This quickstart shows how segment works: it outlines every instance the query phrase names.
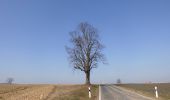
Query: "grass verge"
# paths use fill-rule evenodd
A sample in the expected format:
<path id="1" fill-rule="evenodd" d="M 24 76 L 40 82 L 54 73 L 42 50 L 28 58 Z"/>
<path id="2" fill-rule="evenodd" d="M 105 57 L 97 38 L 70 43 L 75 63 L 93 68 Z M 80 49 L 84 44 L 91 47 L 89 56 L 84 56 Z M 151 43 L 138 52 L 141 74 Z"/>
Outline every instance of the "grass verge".
<path id="1" fill-rule="evenodd" d="M 155 98 L 155 92 L 154 87 L 157 86 L 158 88 L 158 93 L 160 98 L 157 100 L 170 100 L 170 83 L 155 83 L 151 84 L 122 84 L 117 86 L 123 87 L 130 90 L 137 92 L 141 94 L 143 94 L 150 97 Z"/>
<path id="2" fill-rule="evenodd" d="M 80 88 L 70 92 L 69 93 L 60 95 L 54 98 L 53 100 L 93 100 L 97 100 L 98 96 L 98 85 L 92 85 L 91 89 L 92 97 L 91 99 L 88 98 L 88 87 L 87 86 L 83 86 Z"/>

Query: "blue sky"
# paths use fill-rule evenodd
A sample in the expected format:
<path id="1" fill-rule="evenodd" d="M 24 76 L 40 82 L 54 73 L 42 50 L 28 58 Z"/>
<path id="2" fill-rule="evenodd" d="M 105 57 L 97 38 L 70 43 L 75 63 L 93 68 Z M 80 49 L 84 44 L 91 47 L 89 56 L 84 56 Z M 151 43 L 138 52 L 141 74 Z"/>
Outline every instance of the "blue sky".
<path id="1" fill-rule="evenodd" d="M 108 64 L 107 65 L 99 64 L 99 68 L 92 71 L 91 78 L 92 83 L 114 83 L 119 77 L 124 82 L 170 82 L 170 5 L 170 0 L 47 0 L 1 0 L 0 3 L 0 82 L 4 82 L 7 77 L 14 77 L 16 83 L 44 83 L 73 84 L 84 83 L 84 73 L 80 71 L 74 71 L 70 65 L 67 58 L 68 56 L 65 50 L 65 45 L 70 46 L 69 39 L 69 32 L 74 30 L 80 22 L 87 22 L 91 24 L 99 30 L 99 34 L 102 42 L 106 47 L 103 52 L 106 56 Z"/>

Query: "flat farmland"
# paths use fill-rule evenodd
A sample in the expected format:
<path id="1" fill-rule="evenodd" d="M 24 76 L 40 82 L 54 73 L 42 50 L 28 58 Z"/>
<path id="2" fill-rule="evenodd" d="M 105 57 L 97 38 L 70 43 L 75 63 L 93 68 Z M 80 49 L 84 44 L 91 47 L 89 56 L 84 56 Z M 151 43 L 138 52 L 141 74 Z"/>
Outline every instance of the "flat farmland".
<path id="1" fill-rule="evenodd" d="M 141 94 L 143 94 L 147 96 L 149 96 L 153 98 L 155 98 L 155 92 L 154 87 L 157 86 L 158 88 L 159 99 L 157 100 L 170 100 L 170 83 L 154 83 L 152 84 L 124 84 L 118 85 L 118 86 L 131 90 Z"/>
<path id="2" fill-rule="evenodd" d="M 0 100 L 38 100 L 45 99 L 52 90 L 55 87 L 52 85 L 20 85 L 14 84 L 10 85 L 6 84 L 1 84 L 0 87 Z"/>
<path id="3" fill-rule="evenodd" d="M 81 85 L 27 85 L 11 84 L 13 85 L 5 84 L 0 84 L 0 100 L 87 100 L 88 96 L 88 91 L 87 86 Z M 96 86 L 92 86 L 92 93 L 93 91 L 92 99 L 90 100 L 96 100 L 97 98 L 98 90 L 97 92 L 98 87 Z M 70 97 L 72 98 L 69 98 Z"/>

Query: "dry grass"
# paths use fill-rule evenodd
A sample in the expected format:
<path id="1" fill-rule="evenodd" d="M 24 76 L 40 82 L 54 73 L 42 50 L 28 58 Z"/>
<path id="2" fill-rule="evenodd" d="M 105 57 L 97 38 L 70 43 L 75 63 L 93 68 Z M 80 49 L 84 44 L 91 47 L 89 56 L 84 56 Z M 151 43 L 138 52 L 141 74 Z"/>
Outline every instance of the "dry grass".
<path id="1" fill-rule="evenodd" d="M 4 84 L 0 84 L 0 94 L 3 94 L 14 91 L 23 90 L 27 88 L 29 87 L 26 85 L 21 85 L 23 86 L 19 85 L 12 85 Z"/>
<path id="2" fill-rule="evenodd" d="M 0 100 L 88 100 L 88 91 L 87 86 L 81 85 L 19 85 L 15 84 L 11 85 L 5 84 L 0 84 Z M 98 86 L 92 86 L 92 99 L 90 100 L 96 100 L 97 98 Z"/>
<path id="3" fill-rule="evenodd" d="M 47 97 L 54 87 L 53 85 L 12 85 L 2 84 L 4 85 L 0 85 L 0 100 L 41 100 L 47 98 Z"/>
<path id="4" fill-rule="evenodd" d="M 71 92 L 73 91 L 81 88 L 81 85 L 55 85 L 55 89 L 54 87 L 53 90 L 48 96 L 46 99 L 48 100 L 52 100 L 57 97 L 61 96 L 66 95 Z"/>
<path id="5" fill-rule="evenodd" d="M 98 86 L 97 85 L 93 85 L 91 89 L 92 91 L 91 90 L 92 94 L 92 98 L 90 99 L 88 97 L 88 88 L 89 87 L 85 86 L 81 85 L 83 86 L 77 86 L 78 88 L 66 93 L 64 93 L 60 95 L 59 95 L 52 99 L 52 100 L 97 100 L 98 94 Z"/>
<path id="6" fill-rule="evenodd" d="M 123 84 L 118 86 L 120 86 L 131 90 L 137 92 L 151 97 L 154 98 L 155 94 L 155 92 L 154 87 L 157 86 L 158 88 L 159 97 L 161 97 L 157 100 L 170 100 L 170 83 L 161 83 L 157 84 Z"/>

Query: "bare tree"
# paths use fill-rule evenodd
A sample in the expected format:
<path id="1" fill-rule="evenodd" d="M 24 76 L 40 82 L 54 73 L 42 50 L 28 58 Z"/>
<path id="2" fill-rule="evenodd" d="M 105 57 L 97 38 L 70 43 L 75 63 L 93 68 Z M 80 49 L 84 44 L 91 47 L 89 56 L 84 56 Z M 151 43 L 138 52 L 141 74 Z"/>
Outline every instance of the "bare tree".
<path id="1" fill-rule="evenodd" d="M 13 78 L 7 78 L 6 82 L 9 84 L 12 84 L 14 80 Z"/>
<path id="2" fill-rule="evenodd" d="M 70 63 L 72 64 L 74 69 L 76 69 L 80 70 L 84 72 L 86 76 L 86 84 L 90 84 L 90 73 L 93 68 L 97 68 L 99 62 L 103 62 L 103 64 L 105 60 L 104 58 L 104 54 L 103 56 L 102 51 L 104 47 L 100 42 L 98 33 L 96 28 L 95 28 L 91 25 L 85 22 L 81 23 L 80 23 L 78 27 L 78 30 L 71 32 L 70 33 L 71 38 L 71 42 L 73 45 L 73 47 L 72 48 L 66 47 L 66 50 L 69 56 Z"/>
<path id="3" fill-rule="evenodd" d="M 121 84 L 121 82 L 122 84 L 121 79 L 117 79 L 117 84 Z"/>

